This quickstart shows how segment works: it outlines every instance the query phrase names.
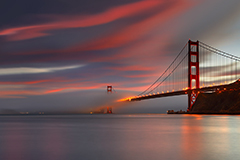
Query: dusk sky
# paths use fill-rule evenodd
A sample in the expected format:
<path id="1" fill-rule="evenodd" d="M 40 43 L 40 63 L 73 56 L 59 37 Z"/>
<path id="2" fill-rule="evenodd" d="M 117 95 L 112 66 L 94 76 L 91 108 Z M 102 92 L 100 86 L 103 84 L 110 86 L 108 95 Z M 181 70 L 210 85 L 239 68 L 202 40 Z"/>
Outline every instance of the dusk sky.
<path id="1" fill-rule="evenodd" d="M 24 112 L 29 111 L 39 111 L 43 112 L 54 111 L 88 112 L 101 107 L 112 106 L 117 107 L 112 110 L 118 113 L 163 113 L 168 109 L 187 109 L 187 96 L 150 100 L 134 103 L 115 102 L 119 99 L 136 95 L 147 88 L 152 82 L 156 80 L 177 55 L 189 39 L 198 40 L 239 57 L 240 23 L 240 0 L 234 0 L 149 0 L 104 0 L 100 1 L 94 0 L 83 1 L 75 0 L 2 0 L 0 8 L 0 55 L 0 111 L 8 109 Z M 112 85 L 116 92 L 107 95 L 106 89 L 107 85 Z"/>

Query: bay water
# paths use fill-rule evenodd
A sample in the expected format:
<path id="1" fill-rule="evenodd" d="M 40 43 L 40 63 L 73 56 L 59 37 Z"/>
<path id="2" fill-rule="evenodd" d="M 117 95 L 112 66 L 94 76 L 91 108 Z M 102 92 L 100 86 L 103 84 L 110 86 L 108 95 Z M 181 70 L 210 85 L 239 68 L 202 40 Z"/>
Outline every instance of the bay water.
<path id="1" fill-rule="evenodd" d="M 178 115 L 156 114 L 94 114 L 92 115 L 28 115 L 0 116 L 0 159 L 3 160 L 228 160 L 240 158 L 240 116 L 234 115 Z"/>

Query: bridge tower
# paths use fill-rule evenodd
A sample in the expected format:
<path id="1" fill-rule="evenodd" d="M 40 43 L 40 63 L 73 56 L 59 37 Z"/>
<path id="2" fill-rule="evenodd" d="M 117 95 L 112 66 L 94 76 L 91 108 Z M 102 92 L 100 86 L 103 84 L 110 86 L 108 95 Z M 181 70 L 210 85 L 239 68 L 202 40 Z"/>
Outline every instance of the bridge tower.
<path id="1" fill-rule="evenodd" d="M 113 91 L 113 87 L 111 86 L 107 86 L 107 93 L 112 93 Z M 111 114 L 112 112 L 112 107 L 107 107 L 107 114 Z"/>
<path id="2" fill-rule="evenodd" d="M 190 40 L 188 42 L 188 90 L 189 88 L 188 95 L 188 107 L 187 111 L 191 111 L 192 107 L 195 102 L 198 95 L 198 92 L 193 90 L 194 89 L 198 89 L 199 87 L 199 78 L 200 80 L 199 73 L 199 41 L 195 42 L 194 42 Z"/>

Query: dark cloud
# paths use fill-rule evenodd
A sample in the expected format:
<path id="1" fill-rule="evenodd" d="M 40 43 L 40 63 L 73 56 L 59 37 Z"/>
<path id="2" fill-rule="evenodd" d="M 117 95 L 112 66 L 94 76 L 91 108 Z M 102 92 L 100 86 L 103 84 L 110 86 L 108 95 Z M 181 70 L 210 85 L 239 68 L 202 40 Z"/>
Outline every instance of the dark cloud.
<path id="1" fill-rule="evenodd" d="M 47 18 L 43 15 L 50 14 L 61 14 L 65 15 L 88 14 L 95 14 L 103 11 L 115 6 L 122 5 L 140 1 L 138 0 L 117 0 L 113 1 L 109 0 L 103 0 L 99 1 L 93 0 L 84 1 L 74 0 L 63 1 L 55 0 L 37 0 L 33 1 L 29 0 L 24 0 L 20 1 L 16 0 L 2 0 L 0 8 L 0 14 L 6 16 L 1 16 L 1 22 L 0 28 L 5 27 L 20 25 L 33 24 L 37 24 L 43 22 L 48 22 L 52 20 Z"/>

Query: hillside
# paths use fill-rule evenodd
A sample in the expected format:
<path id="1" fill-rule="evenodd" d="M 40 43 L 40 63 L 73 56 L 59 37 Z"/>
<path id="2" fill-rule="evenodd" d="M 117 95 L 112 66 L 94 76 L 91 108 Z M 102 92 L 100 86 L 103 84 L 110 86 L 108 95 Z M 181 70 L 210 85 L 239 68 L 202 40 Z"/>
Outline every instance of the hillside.
<path id="1" fill-rule="evenodd" d="M 212 93 L 200 93 L 197 98 L 197 99 L 190 112 L 191 113 L 207 113 L 205 114 L 212 113 L 224 113 L 229 114 L 240 113 L 240 81 L 236 81 L 235 83 L 231 84 L 227 87 L 225 89 L 223 88 Z"/>

